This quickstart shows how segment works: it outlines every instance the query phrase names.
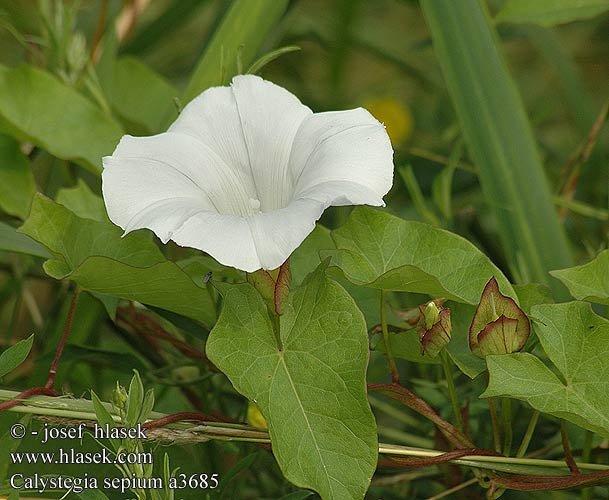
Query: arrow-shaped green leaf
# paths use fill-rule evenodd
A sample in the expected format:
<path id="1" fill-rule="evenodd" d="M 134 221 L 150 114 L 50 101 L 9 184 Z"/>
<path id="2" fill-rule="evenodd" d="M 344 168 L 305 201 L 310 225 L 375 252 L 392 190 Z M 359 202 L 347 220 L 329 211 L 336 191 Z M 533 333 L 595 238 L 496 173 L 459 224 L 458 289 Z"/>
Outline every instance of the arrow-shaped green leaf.
<path id="1" fill-rule="evenodd" d="M 318 269 L 299 287 L 291 291 L 281 322 L 280 333 L 282 348 L 278 347 L 265 303 L 257 291 L 249 284 L 231 286 L 226 293 L 223 311 L 207 342 L 207 355 L 229 378 L 238 391 L 256 403 L 268 423 L 274 454 L 286 478 L 298 486 L 313 489 L 326 500 L 363 499 L 375 468 L 377 457 L 376 425 L 366 397 L 365 375 L 368 358 L 368 342 L 363 315 L 343 288 L 335 282 L 326 278 L 322 269 Z"/>

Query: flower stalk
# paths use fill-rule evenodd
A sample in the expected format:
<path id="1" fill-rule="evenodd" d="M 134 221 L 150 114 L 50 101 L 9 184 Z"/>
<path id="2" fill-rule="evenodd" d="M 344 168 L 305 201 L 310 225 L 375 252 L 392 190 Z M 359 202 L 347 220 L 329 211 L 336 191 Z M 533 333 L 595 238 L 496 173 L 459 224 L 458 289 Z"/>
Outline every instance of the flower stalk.
<path id="1" fill-rule="evenodd" d="M 381 324 L 382 334 L 386 353 L 391 373 L 393 383 L 399 385 L 400 381 L 399 378 L 399 374 L 392 351 L 389 338 L 388 328 L 386 314 L 386 291 L 381 289 L 381 302 L 380 306 Z"/>
<path id="2" fill-rule="evenodd" d="M 267 306 L 269 314 L 272 319 L 273 331 L 277 347 L 281 352 L 283 349 L 283 344 L 281 339 L 280 320 L 280 316 L 284 313 L 288 298 L 291 280 L 291 271 L 288 258 L 279 268 L 271 271 L 259 270 L 253 273 L 247 273 L 247 281 L 254 286 L 261 295 Z"/>
<path id="3" fill-rule="evenodd" d="M 532 415 L 519 448 L 516 454 L 516 457 L 522 457 L 525 455 L 531 440 L 538 421 L 540 415 L 539 411 L 535 410 Z"/>
<path id="4" fill-rule="evenodd" d="M 498 453 L 501 452 L 501 444 L 500 429 L 498 416 L 495 399 L 491 397 L 488 400 L 493 436 L 494 448 Z"/>
<path id="5" fill-rule="evenodd" d="M 464 430 L 462 415 L 456 392 L 450 360 L 446 351 L 444 350 L 440 353 L 440 357 L 444 373 L 447 383 L 449 395 L 451 402 L 456 426 L 460 431 Z"/>
<path id="6" fill-rule="evenodd" d="M 502 398 L 502 411 L 503 431 L 504 437 L 503 454 L 507 456 L 511 455 L 512 442 L 513 438 L 512 423 L 511 399 L 507 398 Z"/>

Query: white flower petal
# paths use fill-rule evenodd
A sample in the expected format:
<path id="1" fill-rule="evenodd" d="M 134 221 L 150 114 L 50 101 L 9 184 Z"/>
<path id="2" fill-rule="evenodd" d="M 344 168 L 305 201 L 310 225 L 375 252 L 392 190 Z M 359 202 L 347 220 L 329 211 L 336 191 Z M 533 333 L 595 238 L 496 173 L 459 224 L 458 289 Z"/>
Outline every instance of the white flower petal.
<path id="1" fill-rule="evenodd" d="M 287 168 L 293 139 L 301 123 L 312 111 L 285 89 L 254 75 L 241 75 L 234 78 L 230 87 L 216 87 L 208 89 L 188 104 L 168 131 L 190 135 L 205 143 L 212 149 L 235 171 L 241 183 L 253 186 L 253 198 L 260 201 L 262 212 L 286 206 L 289 201 L 292 187 Z"/>
<path id="2" fill-rule="evenodd" d="M 186 221 L 180 229 L 173 234 L 172 239 L 179 245 L 198 248 L 208 253 L 221 263 L 249 272 L 261 269 L 275 269 L 281 265 L 315 227 L 315 223 L 323 212 L 325 206 L 313 200 L 297 200 L 285 208 L 249 217 L 241 217 L 203 212 L 197 213 Z"/>
<path id="3" fill-rule="evenodd" d="M 357 204 L 383 205 L 382 197 L 391 189 L 393 174 L 393 150 L 388 136 L 382 124 L 362 107 L 354 110 L 313 114 L 304 120 L 295 138 L 290 158 L 290 170 L 294 185 L 294 198 L 309 197 L 334 205 Z"/>
<path id="4" fill-rule="evenodd" d="M 135 229 L 146 227 L 152 229 L 165 243 L 183 223 L 196 212 L 203 211 L 240 215 L 250 215 L 256 213 L 251 206 L 250 199 L 254 194 L 248 192 L 222 160 L 205 145 L 186 135 L 173 133 L 165 133 L 154 136 L 139 138 L 124 136 L 111 157 L 103 158 L 104 169 L 102 175 L 104 197 L 110 219 L 128 232 Z"/>
<path id="5" fill-rule="evenodd" d="M 232 169 L 241 184 L 247 186 L 252 195 L 256 197 L 249 158 L 239 114 L 233 91 L 230 87 L 214 87 L 205 91 L 189 103 L 182 111 L 177 119 L 167 131 L 189 135 L 210 147 L 226 164 L 228 168 Z"/>
<path id="6" fill-rule="evenodd" d="M 327 206 L 314 200 L 302 199 L 291 202 L 287 207 L 258 215 L 249 219 L 249 222 L 260 261 L 264 269 L 274 269 L 280 266 L 313 230 L 316 222 L 321 216 Z"/>
<path id="7" fill-rule="evenodd" d="M 254 243 L 247 219 L 243 217 L 231 215 L 226 215 L 205 211 L 191 217 L 172 235 L 172 240 L 181 246 L 196 248 L 208 253 L 223 265 L 231 266 L 249 272 L 256 271 L 262 267 Z"/>
<path id="8" fill-rule="evenodd" d="M 335 181 L 328 181 L 313 185 L 298 194 L 303 198 L 317 201 L 327 206 L 335 206 L 358 205 L 364 204 L 374 206 L 385 206 L 383 199 L 377 192 L 370 188 L 359 183 L 347 180 L 337 180 Z"/>
<path id="9" fill-rule="evenodd" d="M 301 103 L 294 95 L 282 88 L 257 76 L 248 75 L 234 77 L 232 87 L 237 104 L 247 148 L 254 181 L 263 212 L 285 207 L 291 199 L 292 186 L 288 170 L 288 163 L 293 140 L 301 124 L 306 117 L 312 115 L 312 111 Z"/>

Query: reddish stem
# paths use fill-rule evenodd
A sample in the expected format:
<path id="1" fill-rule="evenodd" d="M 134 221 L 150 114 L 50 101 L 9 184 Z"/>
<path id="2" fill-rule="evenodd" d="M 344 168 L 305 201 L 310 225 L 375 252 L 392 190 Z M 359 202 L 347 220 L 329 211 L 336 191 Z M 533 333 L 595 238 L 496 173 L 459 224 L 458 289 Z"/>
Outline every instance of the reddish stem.
<path id="1" fill-rule="evenodd" d="M 475 448 L 474 444 L 464 434 L 451 424 L 440 417 L 430 405 L 411 391 L 397 384 L 368 384 L 368 390 L 373 391 L 377 391 L 402 403 L 433 422 L 447 439 L 456 447 L 460 449 L 465 448 Z"/>
<path id="2" fill-rule="evenodd" d="M 168 342 L 181 352 L 180 353 L 189 358 L 202 361 L 208 365 L 212 371 L 218 371 L 216 367 L 211 362 L 203 352 L 183 341 L 176 338 L 168 332 L 151 317 L 144 313 L 136 311 L 132 304 L 127 307 L 119 307 L 117 311 L 117 323 L 128 330 L 146 339 L 159 355 L 164 358 L 163 352 L 157 338 Z M 199 411 L 203 411 L 204 407 L 197 395 L 191 388 L 182 386 L 181 385 L 180 389 L 193 406 Z M 216 421 L 229 422 L 234 420 L 214 410 L 209 410 Z"/>
<path id="3" fill-rule="evenodd" d="M 49 370 L 48 378 L 45 387 L 50 390 L 54 385 L 58 365 L 70 333 L 75 311 L 76 306 L 80 292 L 80 287 L 76 286 L 74 293 L 71 301 L 62 336 L 56 350 L 55 356 Z"/>
<path id="4" fill-rule="evenodd" d="M 139 329 L 135 328 L 136 333 L 152 336 L 165 340 L 174 346 L 183 354 L 189 358 L 204 361 L 212 366 L 207 357 L 204 353 L 187 343 L 176 338 L 166 331 L 151 318 L 142 313 L 122 307 L 118 309 L 120 319 L 132 327 L 144 327 Z M 140 332 L 142 328 L 146 332 Z"/>
<path id="5" fill-rule="evenodd" d="M 193 421 L 202 423 L 211 421 L 216 422 L 220 422 L 221 420 L 209 415 L 203 413 L 187 412 L 181 412 L 163 417 L 159 419 L 147 422 L 141 426 L 148 429 L 162 427 L 169 424 L 181 421 Z"/>
<path id="6" fill-rule="evenodd" d="M 565 421 L 561 418 L 560 425 L 561 439 L 567 465 L 572 474 L 580 474 L 580 471 L 573 457 L 571 452 L 567 430 Z"/>
<path id="7" fill-rule="evenodd" d="M 389 456 L 388 459 L 399 464 L 415 468 L 444 463 L 467 456 L 501 456 L 501 455 L 491 450 L 476 448 L 467 448 L 448 452 L 432 457 L 426 457 L 422 458 L 418 457 Z"/>
<path id="8" fill-rule="evenodd" d="M 0 411 L 9 409 L 19 405 L 22 401 L 27 399 L 32 396 L 35 395 L 57 396 L 57 393 L 53 390 L 49 388 L 45 387 L 35 387 L 28 389 L 17 395 L 14 399 L 10 400 L 0 403 Z"/>
<path id="9" fill-rule="evenodd" d="M 605 484 L 609 482 L 609 471 L 601 471 L 592 473 L 582 473 L 574 475 L 562 476 L 519 475 L 515 474 L 507 476 L 502 475 L 498 475 L 491 480 L 496 486 L 518 490 L 554 490 L 561 489 L 578 488 L 600 484 Z"/>

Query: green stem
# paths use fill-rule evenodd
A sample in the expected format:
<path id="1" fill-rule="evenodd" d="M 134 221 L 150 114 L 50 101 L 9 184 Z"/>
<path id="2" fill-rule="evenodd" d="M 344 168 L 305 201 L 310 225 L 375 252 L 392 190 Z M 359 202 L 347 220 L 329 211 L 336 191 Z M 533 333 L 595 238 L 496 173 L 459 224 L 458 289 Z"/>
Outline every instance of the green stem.
<path id="1" fill-rule="evenodd" d="M 507 456 L 511 455 L 511 450 L 513 438 L 512 422 L 511 399 L 507 398 L 502 398 L 502 416 L 504 439 L 503 454 Z"/>
<path id="2" fill-rule="evenodd" d="M 449 461 L 452 463 L 462 463 L 482 468 L 488 468 L 500 470 L 499 466 L 541 467 L 555 469 L 566 469 L 564 461 L 558 460 L 536 459 L 483 455 L 473 455 L 456 459 Z M 383 443 L 379 443 L 379 453 L 400 456 L 405 456 L 427 458 L 432 458 L 447 453 L 436 450 L 429 450 L 389 444 Z M 578 463 L 579 469 L 602 471 L 609 471 L 609 465 L 585 463 Z M 507 472 L 515 472 L 515 469 L 507 470 L 507 467 L 500 467 Z M 474 461 L 477 465 L 471 465 Z"/>
<path id="3" fill-rule="evenodd" d="M 460 431 L 464 431 L 463 421 L 460 406 L 458 401 L 451 367 L 447 352 L 443 350 L 440 355 L 444 372 L 448 387 L 449 394 L 455 419 L 455 425 Z"/>
<path id="4" fill-rule="evenodd" d="M 516 454 L 516 457 L 523 457 L 527 450 L 531 440 L 538 421 L 540 415 L 540 411 L 534 411 L 532 415 L 527 428 L 524 436 L 519 448 Z"/>
<path id="5" fill-rule="evenodd" d="M 6 410 L 11 412 L 53 417 L 61 417 L 74 420 L 74 426 L 83 420 L 98 421 L 92 402 L 88 400 L 63 397 L 53 397 L 37 395 L 25 400 L 19 405 Z M 498 470 L 508 472 L 537 473 L 543 472 L 534 468 L 566 469 L 564 461 L 560 460 L 554 460 L 478 455 L 471 455 L 452 460 L 450 462 L 468 466 Z M 205 424 L 197 424 L 181 421 L 168 424 L 168 428 L 187 430 L 194 433 L 200 433 L 212 439 L 243 441 L 251 441 L 271 443 L 267 432 L 245 425 L 220 422 L 205 422 Z M 436 457 L 446 452 L 432 449 L 423 449 L 384 443 L 379 443 L 379 453 L 387 455 L 419 457 Z M 579 469 L 595 471 L 609 471 L 609 465 L 587 463 L 577 463 Z M 11 400 L 18 396 L 18 392 L 0 389 L 0 400 Z M 102 403 L 116 421 L 120 421 L 120 417 L 114 412 L 113 406 L 109 403 Z M 169 416 L 158 412 L 152 412 L 150 418 L 157 420 Z"/>
<path id="6" fill-rule="evenodd" d="M 488 400 L 490 414 L 493 433 L 494 448 L 496 452 L 501 453 L 501 440 L 500 435 L 499 424 L 495 399 L 491 397 Z"/>
<path id="7" fill-rule="evenodd" d="M 392 377 L 392 382 L 395 384 L 400 384 L 399 375 L 395 361 L 392 352 L 389 337 L 386 315 L 386 291 L 381 289 L 381 298 L 380 309 L 382 333 L 383 339 L 390 368 Z"/>
<path id="8" fill-rule="evenodd" d="M 420 435 L 405 432 L 391 427 L 384 426 L 378 428 L 379 437 L 382 437 L 404 445 L 422 448 L 428 448 L 433 446 L 433 441 Z"/>

